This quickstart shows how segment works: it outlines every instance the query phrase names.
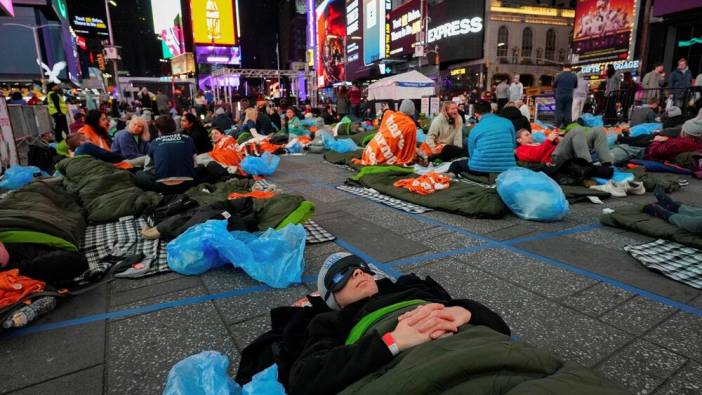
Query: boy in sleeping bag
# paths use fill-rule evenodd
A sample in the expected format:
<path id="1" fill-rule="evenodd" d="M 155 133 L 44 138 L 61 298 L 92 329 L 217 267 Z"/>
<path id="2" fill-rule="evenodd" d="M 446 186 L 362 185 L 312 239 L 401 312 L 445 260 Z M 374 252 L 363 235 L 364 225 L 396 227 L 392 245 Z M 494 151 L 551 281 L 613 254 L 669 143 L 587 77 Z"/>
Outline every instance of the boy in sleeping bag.
<path id="1" fill-rule="evenodd" d="M 423 280 L 414 275 L 401 276 L 396 282 L 386 279 L 376 280 L 367 263 L 357 256 L 346 253 L 336 253 L 326 259 L 318 276 L 318 286 L 321 297 L 332 310 L 318 313 L 307 326 L 301 352 L 290 368 L 287 390 L 289 394 L 431 394 L 444 393 L 469 394 L 550 393 L 588 394 L 623 394 L 627 392 L 613 386 L 596 374 L 578 365 L 561 362 L 552 354 L 510 340 L 510 329 L 500 316 L 478 302 L 466 299 L 454 299 L 438 284 L 428 277 Z"/>

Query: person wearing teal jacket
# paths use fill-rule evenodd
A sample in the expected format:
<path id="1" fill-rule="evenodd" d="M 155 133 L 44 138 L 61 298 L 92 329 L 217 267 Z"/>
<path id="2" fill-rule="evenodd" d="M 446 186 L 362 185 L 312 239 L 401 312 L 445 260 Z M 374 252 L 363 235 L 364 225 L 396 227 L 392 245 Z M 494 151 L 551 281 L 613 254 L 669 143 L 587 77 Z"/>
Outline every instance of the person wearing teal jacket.
<path id="1" fill-rule="evenodd" d="M 515 151 L 516 134 L 512 122 L 505 118 L 492 114 L 490 103 L 482 102 L 476 106 L 476 113 L 479 118 L 478 124 L 472 129 L 468 138 L 468 147 L 469 157 L 468 166 L 471 172 L 488 173 L 499 173 L 516 166 Z"/>

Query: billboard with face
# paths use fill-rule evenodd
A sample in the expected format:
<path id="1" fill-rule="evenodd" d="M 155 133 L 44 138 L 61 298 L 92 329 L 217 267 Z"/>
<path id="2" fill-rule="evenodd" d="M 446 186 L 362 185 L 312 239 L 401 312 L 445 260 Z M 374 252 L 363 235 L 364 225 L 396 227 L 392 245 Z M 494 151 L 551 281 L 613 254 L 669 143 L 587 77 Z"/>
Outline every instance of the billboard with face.
<path id="1" fill-rule="evenodd" d="M 594 61 L 623 60 L 627 59 L 634 32 L 634 24 L 637 8 L 637 0 L 578 0 L 575 16 L 573 48 L 574 52 L 579 58 L 578 63 L 592 63 Z"/>
<path id="2" fill-rule="evenodd" d="M 345 0 L 331 0 L 322 4 L 316 9 L 317 45 L 317 60 L 316 64 L 318 83 L 319 88 L 325 87 L 338 82 L 344 81 L 346 77 L 344 60 L 345 56 L 344 39 L 346 35 Z"/>

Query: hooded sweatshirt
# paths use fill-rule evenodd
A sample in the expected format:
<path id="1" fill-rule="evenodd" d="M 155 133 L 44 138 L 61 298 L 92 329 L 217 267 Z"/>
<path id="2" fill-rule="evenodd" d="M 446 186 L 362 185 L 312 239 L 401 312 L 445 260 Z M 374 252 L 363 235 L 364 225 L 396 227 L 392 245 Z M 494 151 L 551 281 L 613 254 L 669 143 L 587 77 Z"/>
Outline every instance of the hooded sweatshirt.
<path id="1" fill-rule="evenodd" d="M 458 147 L 462 147 L 462 129 L 463 123 L 460 116 L 457 117 L 453 125 L 450 124 L 446 115 L 441 112 L 432 122 L 425 141 L 429 147 L 433 149 L 438 145 L 453 145 Z"/>

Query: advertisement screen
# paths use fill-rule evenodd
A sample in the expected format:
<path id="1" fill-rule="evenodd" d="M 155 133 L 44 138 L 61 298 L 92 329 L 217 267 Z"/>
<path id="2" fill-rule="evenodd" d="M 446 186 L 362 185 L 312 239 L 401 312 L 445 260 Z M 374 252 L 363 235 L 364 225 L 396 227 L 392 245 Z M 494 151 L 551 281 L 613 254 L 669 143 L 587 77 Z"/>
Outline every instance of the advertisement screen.
<path id="1" fill-rule="evenodd" d="M 154 28 L 154 32 L 161 37 L 162 49 L 164 59 L 169 59 L 175 56 L 181 55 L 184 51 L 184 41 L 181 17 L 181 11 L 180 0 L 152 0 L 151 3 Z"/>
<path id="2" fill-rule="evenodd" d="M 413 45 L 416 41 L 416 34 L 421 31 L 421 22 L 422 16 L 420 0 L 411 0 L 411 1 L 391 11 L 386 22 L 386 57 L 397 57 L 413 53 Z"/>
<path id="3" fill-rule="evenodd" d="M 190 0 L 191 17 L 194 42 L 198 44 L 227 45 L 236 45 L 236 35 L 235 20 L 233 4 L 235 0 Z"/>
<path id="4" fill-rule="evenodd" d="M 430 22 L 428 27 L 427 38 L 428 46 L 432 48 L 438 45 L 440 62 L 449 62 L 482 58 L 483 54 L 484 19 L 485 9 L 485 3 L 481 1 L 475 2 L 466 2 L 462 0 L 449 0 L 434 6 L 430 7 Z"/>
<path id="5" fill-rule="evenodd" d="M 346 35 L 347 39 L 346 46 L 346 75 L 349 80 L 353 80 L 357 78 L 356 73 L 364 67 L 363 58 L 364 45 L 363 32 L 363 6 L 364 0 L 346 0 Z"/>
<path id="6" fill-rule="evenodd" d="M 574 39 L 573 46 L 575 54 L 579 56 L 578 63 L 591 63 L 595 61 L 622 60 L 627 59 L 634 26 L 637 0 L 578 0 L 576 8 L 574 27 Z"/>
<path id="7" fill-rule="evenodd" d="M 0 10 L 4 10 L 5 12 L 11 16 L 14 16 L 14 11 L 12 3 L 12 0 L 0 0 Z"/>
<path id="8" fill-rule="evenodd" d="M 683 11 L 689 10 L 695 8 L 702 7 L 702 1 L 698 0 L 670 0 L 668 1 L 656 1 L 654 5 L 654 11 L 653 13 L 655 17 L 659 17 Z"/>
<path id="9" fill-rule="evenodd" d="M 345 1 L 341 0 L 331 0 L 321 4 L 317 9 L 317 75 L 319 88 L 325 87 L 345 80 L 344 53 L 344 38 L 346 34 Z"/>
<path id="10" fill-rule="evenodd" d="M 239 65 L 241 64 L 241 54 L 240 47 L 230 46 L 232 47 L 225 47 L 205 46 L 195 45 L 195 52 L 196 62 L 199 64 L 207 63 L 205 64 Z"/>
<path id="11" fill-rule="evenodd" d="M 363 20 L 364 64 L 368 65 L 385 57 L 385 32 L 386 10 L 386 0 L 364 0 L 363 13 Z"/>

